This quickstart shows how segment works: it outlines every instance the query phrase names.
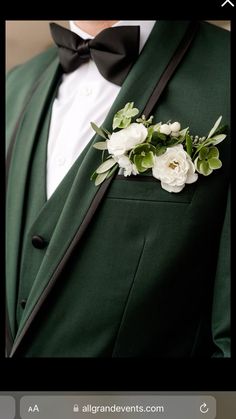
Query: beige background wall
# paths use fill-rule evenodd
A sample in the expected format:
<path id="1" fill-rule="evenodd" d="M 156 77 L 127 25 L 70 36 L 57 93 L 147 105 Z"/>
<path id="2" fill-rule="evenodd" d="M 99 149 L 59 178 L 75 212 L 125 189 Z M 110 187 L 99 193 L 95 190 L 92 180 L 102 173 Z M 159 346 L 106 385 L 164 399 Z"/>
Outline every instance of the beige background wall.
<path id="1" fill-rule="evenodd" d="M 45 49 L 52 44 L 52 41 L 49 28 L 49 21 L 25 21 L 6 21 L 6 68 L 9 69 L 16 65 L 25 61 Z M 209 21 L 210 23 L 215 24 L 229 30 L 230 28 L 230 21 Z M 68 27 L 68 21 L 53 21 L 66 27 Z"/>

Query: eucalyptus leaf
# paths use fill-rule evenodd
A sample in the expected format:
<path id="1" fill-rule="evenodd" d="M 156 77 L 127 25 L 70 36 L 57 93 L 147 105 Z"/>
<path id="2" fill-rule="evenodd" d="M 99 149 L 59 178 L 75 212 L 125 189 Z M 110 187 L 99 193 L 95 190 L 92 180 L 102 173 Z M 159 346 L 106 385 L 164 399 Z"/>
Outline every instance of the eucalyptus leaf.
<path id="1" fill-rule="evenodd" d="M 109 171 L 102 173 L 97 175 L 95 182 L 95 186 L 98 186 L 105 180 L 109 173 Z"/>
<path id="2" fill-rule="evenodd" d="M 184 129 L 183 128 L 180 132 L 179 130 L 179 136 L 183 137 L 184 139 L 189 129 L 189 127 L 188 127 Z"/>
<path id="3" fill-rule="evenodd" d="M 222 116 L 220 116 L 215 123 L 213 127 L 210 131 L 207 137 L 207 138 L 211 138 L 212 136 L 215 132 L 219 126 L 222 119 Z"/>
<path id="4" fill-rule="evenodd" d="M 116 164 L 116 161 L 112 158 L 111 158 L 107 160 L 103 163 L 97 168 L 96 172 L 99 174 L 103 173 L 107 171 Z"/>
<path id="5" fill-rule="evenodd" d="M 113 166 L 111 170 L 109 172 L 107 176 L 108 179 L 111 175 L 112 177 L 112 174 L 116 171 L 119 166 L 118 163 L 117 164 Z"/>
<path id="6" fill-rule="evenodd" d="M 96 125 L 96 124 L 92 122 L 90 123 L 93 129 L 98 135 L 107 140 L 107 139 L 106 135 L 105 135 L 103 130 Z"/>
<path id="7" fill-rule="evenodd" d="M 108 137 L 112 136 L 111 135 L 111 134 L 107 129 L 103 127 L 102 130 L 103 130 L 105 134 L 107 134 Z"/>
<path id="8" fill-rule="evenodd" d="M 98 142 L 93 145 L 93 146 L 95 149 L 102 150 L 106 150 L 107 148 L 107 143 L 105 142 Z"/>
<path id="9" fill-rule="evenodd" d="M 216 131 L 215 131 L 214 135 L 222 134 L 227 133 L 228 129 L 228 126 L 226 125 L 221 125 L 221 127 L 220 125 Z"/>
<path id="10" fill-rule="evenodd" d="M 224 134 L 220 134 L 218 135 L 217 135 L 211 138 L 213 144 L 216 145 L 223 141 L 226 137 L 226 135 Z"/>

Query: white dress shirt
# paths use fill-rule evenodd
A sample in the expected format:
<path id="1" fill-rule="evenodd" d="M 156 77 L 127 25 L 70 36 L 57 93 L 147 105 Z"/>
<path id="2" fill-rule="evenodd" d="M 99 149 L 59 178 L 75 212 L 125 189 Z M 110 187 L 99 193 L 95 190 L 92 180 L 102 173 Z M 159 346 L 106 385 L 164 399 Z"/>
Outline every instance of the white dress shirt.
<path id="1" fill-rule="evenodd" d="M 71 167 L 93 136 L 94 132 L 90 125 L 91 121 L 101 126 L 121 88 L 105 79 L 99 72 L 93 60 L 92 59 L 87 62 L 71 73 L 63 75 L 62 82 L 59 87 L 56 99 L 54 100 L 51 117 L 47 150 L 47 198 L 49 199 Z M 149 36 L 156 21 L 120 21 L 112 26 L 136 25 L 140 25 L 140 51 L 141 51 Z M 70 21 L 70 27 L 72 31 L 76 33 L 84 39 L 94 38 L 83 31 L 72 21 Z"/>

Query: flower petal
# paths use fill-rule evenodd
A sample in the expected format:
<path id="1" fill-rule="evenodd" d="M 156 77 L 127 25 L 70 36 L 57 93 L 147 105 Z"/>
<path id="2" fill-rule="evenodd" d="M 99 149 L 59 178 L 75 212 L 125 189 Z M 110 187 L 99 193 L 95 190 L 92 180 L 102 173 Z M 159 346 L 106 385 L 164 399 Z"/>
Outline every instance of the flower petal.
<path id="1" fill-rule="evenodd" d="M 162 182 L 161 181 L 161 185 L 163 189 L 169 192 L 179 193 L 184 187 L 185 185 L 176 186 L 172 186 L 166 183 Z"/>

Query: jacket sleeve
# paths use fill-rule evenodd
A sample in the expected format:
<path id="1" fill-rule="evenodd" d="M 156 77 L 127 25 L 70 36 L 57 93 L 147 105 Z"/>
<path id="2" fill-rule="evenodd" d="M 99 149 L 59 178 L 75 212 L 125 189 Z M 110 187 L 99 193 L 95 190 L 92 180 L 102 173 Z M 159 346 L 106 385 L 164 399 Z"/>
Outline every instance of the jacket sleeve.
<path id="1" fill-rule="evenodd" d="M 230 193 L 229 191 L 227 205 L 223 227 L 221 235 L 217 268 L 215 281 L 213 301 L 212 324 L 212 328 L 213 340 L 216 346 L 216 350 L 213 355 L 212 358 L 227 358 L 231 356 L 230 335 L 230 327 L 231 321 L 230 312 L 231 304 L 230 291 L 231 287 L 230 276 L 230 213 Z"/>

